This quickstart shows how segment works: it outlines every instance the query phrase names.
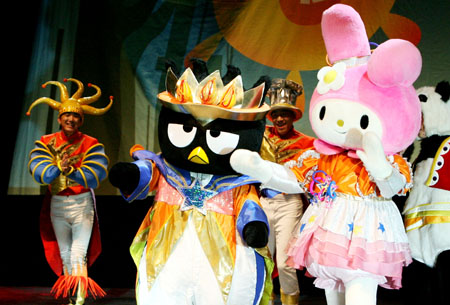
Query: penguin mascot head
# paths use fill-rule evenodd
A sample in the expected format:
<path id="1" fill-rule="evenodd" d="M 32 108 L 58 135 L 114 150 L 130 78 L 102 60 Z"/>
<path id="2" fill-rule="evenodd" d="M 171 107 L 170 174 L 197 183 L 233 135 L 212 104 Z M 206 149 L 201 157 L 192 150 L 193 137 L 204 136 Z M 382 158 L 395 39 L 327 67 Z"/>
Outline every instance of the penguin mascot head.
<path id="1" fill-rule="evenodd" d="M 178 69 L 169 59 L 166 63 L 166 90 L 158 94 L 158 101 L 162 104 L 158 124 L 158 134 L 161 153 L 166 162 L 179 169 L 195 173 L 216 175 L 220 176 L 229 175 L 237 175 L 230 165 L 230 155 L 237 149 L 244 149 L 259 152 L 265 128 L 265 117 L 270 108 L 263 100 L 271 82 L 269 76 L 261 76 L 249 90 L 244 90 L 240 69 L 228 64 L 226 74 L 222 77 L 218 69 L 210 74 L 204 61 L 197 59 L 191 59 L 191 65 L 179 76 Z M 135 191 L 140 179 L 138 168 L 133 164 L 125 162 L 119 162 L 112 167 L 109 173 L 109 180 L 113 186 L 118 187 L 123 195 L 129 195 Z M 148 159 L 148 151 L 138 143 L 130 149 L 130 153 L 134 159 Z"/>
<path id="2" fill-rule="evenodd" d="M 179 78 L 176 74 L 176 68 L 169 66 L 166 78 L 166 90 L 157 96 L 162 105 L 159 118 L 158 131 L 159 142 L 162 154 L 170 164 L 193 172 L 220 175 L 228 175 L 237 173 L 231 168 L 229 160 L 232 152 L 237 149 L 245 149 L 259 152 L 265 127 L 265 116 L 270 107 L 264 103 L 264 96 L 270 82 L 267 77 L 261 77 L 255 84 L 252 89 L 245 91 L 239 69 L 229 65 L 226 73 L 222 78 L 218 70 L 209 74 L 205 64 L 196 60 L 191 68 L 187 68 Z"/>

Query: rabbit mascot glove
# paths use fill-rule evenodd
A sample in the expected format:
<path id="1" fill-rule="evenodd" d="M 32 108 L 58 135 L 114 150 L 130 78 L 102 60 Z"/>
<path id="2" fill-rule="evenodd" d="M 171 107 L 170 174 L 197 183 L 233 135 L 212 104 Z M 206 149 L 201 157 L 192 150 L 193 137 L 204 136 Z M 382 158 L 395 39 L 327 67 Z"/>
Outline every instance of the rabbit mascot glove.
<path id="1" fill-rule="evenodd" d="M 328 304 L 376 304 L 376 293 L 378 285 L 392 289 L 400 289 L 403 267 L 411 262 L 411 255 L 401 215 L 391 196 L 406 194 L 412 183 L 411 166 L 398 153 L 406 148 L 413 142 L 419 131 L 421 120 L 420 103 L 412 84 L 419 77 L 422 62 L 420 53 L 414 45 L 405 40 L 391 39 L 381 44 L 371 53 L 370 47 L 363 23 L 358 13 L 349 5 L 337 4 L 324 11 L 322 18 L 322 32 L 330 65 L 318 71 L 318 83 L 311 98 L 309 114 L 311 126 L 317 136 L 313 148 L 300 152 L 296 157 L 296 161 L 284 167 L 257 161 L 254 154 L 243 151 L 235 151 L 240 156 L 238 161 L 232 155 L 231 164 L 238 171 L 259 178 L 260 174 L 252 164 L 258 164 L 267 185 L 285 192 L 295 192 L 294 183 L 298 183 L 298 189 L 309 194 L 311 203 L 305 212 L 288 249 L 289 264 L 297 268 L 307 268 L 308 272 L 316 278 L 315 286 L 325 289 Z M 293 172 L 296 179 L 287 172 Z M 244 164 L 251 165 L 244 169 Z"/>

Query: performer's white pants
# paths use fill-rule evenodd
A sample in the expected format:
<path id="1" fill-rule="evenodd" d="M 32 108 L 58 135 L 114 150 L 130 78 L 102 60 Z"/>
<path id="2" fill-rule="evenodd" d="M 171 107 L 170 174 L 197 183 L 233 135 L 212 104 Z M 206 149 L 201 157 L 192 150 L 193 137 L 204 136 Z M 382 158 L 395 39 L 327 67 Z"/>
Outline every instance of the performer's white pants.
<path id="1" fill-rule="evenodd" d="M 63 263 L 65 271 L 72 275 L 72 268 L 77 266 L 81 267 L 85 264 L 86 256 L 92 231 L 94 216 L 94 211 L 92 193 L 88 192 L 77 195 L 69 196 L 63 196 L 53 195 L 51 201 L 51 219 L 60 251 L 61 258 Z"/>
<path id="2" fill-rule="evenodd" d="M 279 275 L 280 286 L 284 294 L 289 295 L 295 295 L 299 294 L 299 288 L 296 270 L 286 264 L 287 257 L 286 250 L 294 230 L 297 226 L 301 218 L 303 210 L 303 202 L 300 194 L 279 194 L 272 198 L 261 197 L 261 204 L 269 220 L 270 229 L 269 242 L 268 244 L 270 252 L 275 255 L 276 262 Z"/>

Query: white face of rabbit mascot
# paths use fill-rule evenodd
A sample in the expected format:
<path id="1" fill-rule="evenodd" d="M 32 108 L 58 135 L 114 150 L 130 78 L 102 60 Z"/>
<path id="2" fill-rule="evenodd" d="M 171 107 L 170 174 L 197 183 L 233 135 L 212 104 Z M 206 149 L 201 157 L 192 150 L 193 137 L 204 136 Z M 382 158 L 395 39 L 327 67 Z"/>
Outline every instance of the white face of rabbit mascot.
<path id="1" fill-rule="evenodd" d="M 294 237 L 288 250 L 289 259 L 288 263 L 297 268 L 306 267 L 309 273 L 316 277 L 315 286 L 325 289 L 328 304 L 375 304 L 377 285 L 397 289 L 401 287 L 402 267 L 412 262 L 401 215 L 391 198 L 396 194 L 405 195 L 412 183 L 411 167 L 398 153 L 406 148 L 413 142 L 420 130 L 421 116 L 420 103 L 413 86 L 421 71 L 421 54 L 411 42 L 399 39 L 392 39 L 380 44 L 372 53 L 363 22 L 358 13 L 348 5 L 337 4 L 324 11 L 322 19 L 322 32 L 330 65 L 319 70 L 318 83 L 311 98 L 309 114 L 311 126 L 317 136 L 313 149 L 302 151 L 296 157 L 297 161 L 289 164 L 290 169 L 260 159 L 256 153 L 239 150 L 232 154 L 231 163 L 235 170 L 257 178 L 264 184 L 284 192 L 307 192 L 312 199 L 300 222 L 299 230 Z"/>

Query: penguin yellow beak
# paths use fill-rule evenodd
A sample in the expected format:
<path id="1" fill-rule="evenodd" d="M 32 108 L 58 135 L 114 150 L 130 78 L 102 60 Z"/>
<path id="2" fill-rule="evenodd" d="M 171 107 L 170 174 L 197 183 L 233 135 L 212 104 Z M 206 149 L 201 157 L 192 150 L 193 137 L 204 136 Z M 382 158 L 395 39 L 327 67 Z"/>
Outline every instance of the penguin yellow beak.
<path id="1" fill-rule="evenodd" d="M 199 164 L 209 164 L 209 160 L 204 150 L 199 146 L 195 148 L 194 148 L 189 155 L 188 158 L 189 161 Z"/>

